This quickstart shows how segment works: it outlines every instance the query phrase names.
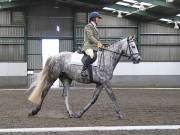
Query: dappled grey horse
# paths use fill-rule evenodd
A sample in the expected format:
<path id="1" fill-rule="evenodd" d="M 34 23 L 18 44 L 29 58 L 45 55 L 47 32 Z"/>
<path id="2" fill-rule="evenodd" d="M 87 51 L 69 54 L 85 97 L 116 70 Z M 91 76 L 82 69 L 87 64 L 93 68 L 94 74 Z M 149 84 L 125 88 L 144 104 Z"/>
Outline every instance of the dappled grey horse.
<path id="1" fill-rule="evenodd" d="M 67 111 L 70 117 L 79 118 L 95 103 L 103 88 L 105 88 L 106 91 L 113 103 L 115 110 L 119 119 L 123 118 L 122 113 L 121 115 L 120 107 L 112 90 L 110 80 L 112 79 L 114 70 L 121 57 L 121 56 L 125 56 L 132 60 L 134 64 L 135 63 L 139 63 L 141 59 L 140 54 L 139 56 L 138 50 L 135 43 L 135 38 L 132 36 L 130 36 L 126 38 L 118 41 L 106 47 L 100 51 L 98 51 L 98 61 L 97 66 L 92 66 L 92 74 L 93 78 L 90 79 L 90 77 L 85 78 L 81 76 L 82 65 L 74 65 L 70 63 L 73 52 L 63 52 L 55 56 L 49 57 L 47 61 L 46 62 L 45 66 L 41 73 L 41 75 L 38 81 L 37 85 L 34 89 L 29 98 L 30 101 L 36 104 L 37 104 L 36 108 L 31 111 L 28 116 L 32 116 L 37 114 L 40 110 L 44 99 L 53 83 L 59 78 L 63 85 L 63 96 L 64 98 Z M 94 83 L 96 84 L 96 88 L 92 97 L 88 104 L 80 111 L 75 113 L 71 109 L 71 107 L 69 103 L 69 89 L 71 84 L 73 80 L 74 80 L 81 83 Z"/>

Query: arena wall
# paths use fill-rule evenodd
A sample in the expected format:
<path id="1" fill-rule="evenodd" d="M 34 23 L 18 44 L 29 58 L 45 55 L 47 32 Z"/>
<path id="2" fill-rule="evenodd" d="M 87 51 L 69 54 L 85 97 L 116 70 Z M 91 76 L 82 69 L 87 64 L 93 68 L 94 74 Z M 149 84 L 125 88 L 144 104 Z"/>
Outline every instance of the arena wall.
<path id="1" fill-rule="evenodd" d="M 114 71 L 114 76 L 111 82 L 113 86 L 124 87 L 180 87 L 180 62 L 143 62 L 139 64 L 134 64 L 127 62 L 120 62 L 117 66 Z"/>
<path id="2" fill-rule="evenodd" d="M 8 62 L 10 63 L 2 62 L 4 63 L 0 63 L 0 88 L 23 88 L 27 87 L 27 63 L 24 62 L 20 63 L 12 63 Z"/>

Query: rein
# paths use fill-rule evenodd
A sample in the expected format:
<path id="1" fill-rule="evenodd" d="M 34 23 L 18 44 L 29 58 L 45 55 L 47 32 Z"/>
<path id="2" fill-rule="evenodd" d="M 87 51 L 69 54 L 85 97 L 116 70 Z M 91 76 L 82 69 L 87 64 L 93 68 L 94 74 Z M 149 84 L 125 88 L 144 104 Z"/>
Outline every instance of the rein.
<path id="1" fill-rule="evenodd" d="M 114 51 L 104 48 L 100 48 L 103 50 L 104 50 L 114 53 L 122 55 L 121 54 L 121 53 Z"/>

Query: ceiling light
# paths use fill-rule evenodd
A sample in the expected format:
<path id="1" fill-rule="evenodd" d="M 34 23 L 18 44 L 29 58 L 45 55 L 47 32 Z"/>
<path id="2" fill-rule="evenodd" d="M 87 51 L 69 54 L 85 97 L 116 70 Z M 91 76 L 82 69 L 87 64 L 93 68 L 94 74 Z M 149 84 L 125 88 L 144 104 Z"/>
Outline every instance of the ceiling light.
<path id="1" fill-rule="evenodd" d="M 58 25 L 56 25 L 56 31 L 59 32 L 60 32 L 60 26 Z"/>
<path id="2" fill-rule="evenodd" d="M 158 20 L 163 21 L 169 23 L 173 23 L 173 21 L 169 19 L 162 18 Z"/>
<path id="3" fill-rule="evenodd" d="M 140 3 L 136 3 L 131 6 L 140 10 L 145 10 L 147 8 L 143 7 L 145 6 Z"/>
<path id="4" fill-rule="evenodd" d="M 174 22 L 174 29 L 179 29 L 179 27 L 178 22 Z"/>
<path id="5" fill-rule="evenodd" d="M 171 3 L 175 1 L 173 0 L 166 0 L 167 3 Z"/>
<path id="6" fill-rule="evenodd" d="M 125 2 L 134 3 L 138 3 L 138 1 L 134 0 L 122 0 Z"/>
<path id="7" fill-rule="evenodd" d="M 122 16 L 128 14 L 130 12 L 127 11 L 115 10 L 114 9 L 113 13 L 118 13 L 117 17 L 120 18 L 124 17 Z"/>
<path id="8" fill-rule="evenodd" d="M 116 9 L 107 7 L 105 7 L 102 9 L 112 11 L 116 11 Z"/>
<path id="9" fill-rule="evenodd" d="M 140 9 L 139 8 L 141 7 L 139 5 L 135 4 L 131 6 L 134 8 Z"/>
<path id="10" fill-rule="evenodd" d="M 178 16 L 180 17 L 180 14 L 175 15 Z"/>
<path id="11" fill-rule="evenodd" d="M 153 6 L 153 4 L 144 2 L 139 3 L 145 6 L 149 6 L 147 7 Z"/>
<path id="12" fill-rule="evenodd" d="M 52 6 L 54 7 L 52 8 L 59 9 L 59 6 L 55 5 L 56 6 Z"/>
<path id="13" fill-rule="evenodd" d="M 122 16 L 122 12 L 121 11 L 117 11 L 118 13 L 117 17 L 120 18 L 124 17 Z"/>
<path id="14" fill-rule="evenodd" d="M 145 8 L 140 2 L 139 10 L 145 10 Z"/>
<path id="15" fill-rule="evenodd" d="M 132 6 L 128 3 L 122 2 L 118 2 L 115 4 L 126 6 Z"/>

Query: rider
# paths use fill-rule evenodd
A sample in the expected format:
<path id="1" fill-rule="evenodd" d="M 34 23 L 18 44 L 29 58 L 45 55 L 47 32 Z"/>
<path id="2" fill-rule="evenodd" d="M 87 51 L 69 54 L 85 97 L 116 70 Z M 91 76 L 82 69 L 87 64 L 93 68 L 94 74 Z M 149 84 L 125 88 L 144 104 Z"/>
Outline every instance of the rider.
<path id="1" fill-rule="evenodd" d="M 85 26 L 84 31 L 84 44 L 83 48 L 82 48 L 85 55 L 84 54 L 83 60 L 84 61 L 82 61 L 84 65 L 83 66 L 81 74 L 83 77 L 87 76 L 86 71 L 86 70 L 90 64 L 91 64 L 96 60 L 97 56 L 97 54 L 98 48 L 102 48 L 104 47 L 100 41 L 99 36 L 99 32 L 97 28 L 97 26 L 100 22 L 100 21 L 102 18 L 98 12 L 91 12 L 89 16 L 89 23 Z"/>

